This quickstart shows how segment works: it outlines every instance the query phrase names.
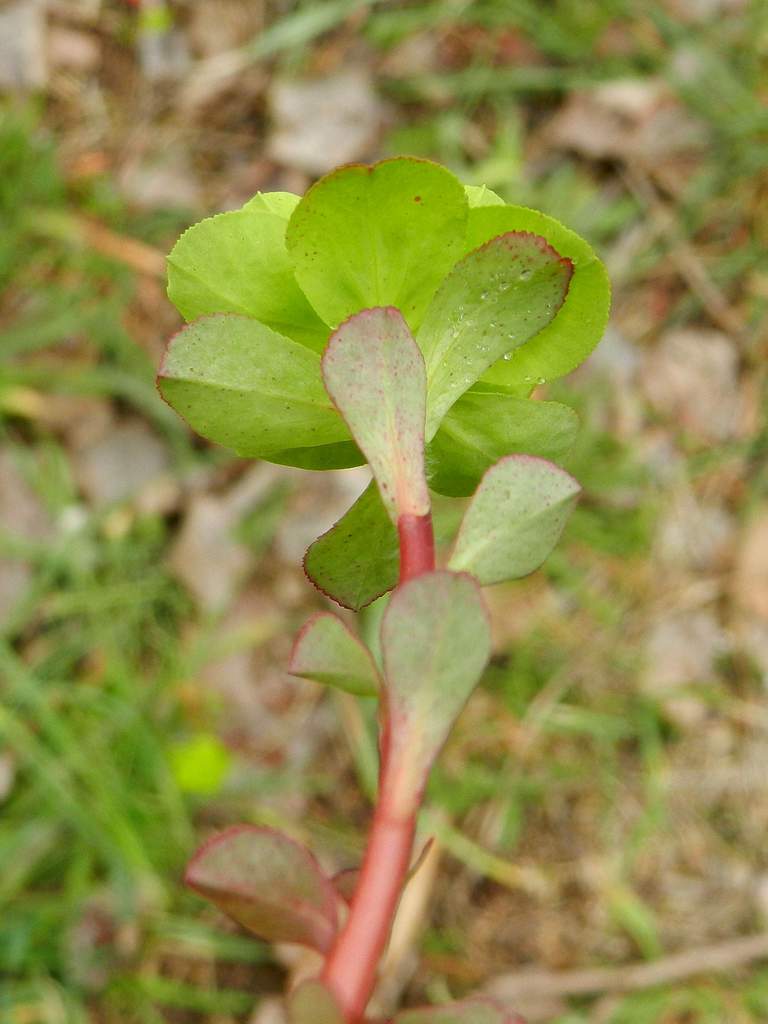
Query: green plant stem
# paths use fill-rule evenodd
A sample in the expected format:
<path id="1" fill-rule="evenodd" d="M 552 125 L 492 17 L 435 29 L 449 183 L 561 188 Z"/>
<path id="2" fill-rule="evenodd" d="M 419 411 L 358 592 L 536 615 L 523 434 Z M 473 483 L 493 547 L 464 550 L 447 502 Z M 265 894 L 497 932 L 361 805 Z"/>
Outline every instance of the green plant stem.
<path id="1" fill-rule="evenodd" d="M 327 958 L 322 978 L 333 993 L 348 1024 L 358 1024 L 362 1019 L 375 984 L 378 965 L 387 943 L 409 867 L 422 788 L 414 789 L 412 781 L 400 769 L 399 759 L 390 755 L 396 745 L 392 743 L 393 722 L 386 717 L 382 734 L 379 794 L 359 879 L 347 920 Z M 400 583 L 435 568 L 434 538 L 431 515 L 420 517 L 403 515 L 398 524 L 400 544 Z"/>

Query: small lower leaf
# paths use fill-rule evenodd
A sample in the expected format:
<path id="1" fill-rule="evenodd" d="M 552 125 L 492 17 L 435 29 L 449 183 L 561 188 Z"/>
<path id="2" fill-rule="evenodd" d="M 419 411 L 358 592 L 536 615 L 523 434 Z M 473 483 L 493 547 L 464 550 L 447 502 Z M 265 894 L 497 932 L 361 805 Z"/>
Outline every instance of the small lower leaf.
<path id="1" fill-rule="evenodd" d="M 348 511 L 335 525 L 312 544 L 305 555 L 304 566 L 307 576 L 316 587 L 342 606 L 358 611 L 395 586 L 398 577 L 399 559 L 397 532 L 383 505 L 376 484 L 372 482 Z"/>
<path id="2" fill-rule="evenodd" d="M 249 930 L 267 940 L 300 943 L 326 953 L 332 942 L 337 928 L 337 897 L 335 891 L 310 852 L 291 839 L 270 829 L 246 825 L 232 827 L 212 837 L 194 854 L 184 877 L 187 885 L 216 904 L 222 911 Z"/>
<path id="3" fill-rule="evenodd" d="M 463 394 L 449 410 L 427 452 L 427 458 L 430 488 L 438 493 L 454 497 L 468 496 L 473 493 L 485 472 L 502 457 L 515 453 L 532 455 L 556 461 L 561 460 L 571 448 L 578 430 L 579 420 L 575 412 L 567 406 L 554 402 L 536 401 L 499 393 L 472 391 Z"/>
<path id="4" fill-rule="evenodd" d="M 486 473 L 464 516 L 449 563 L 451 569 L 470 573 L 485 585 L 522 577 L 538 568 L 557 543 L 580 489 L 578 482 L 568 473 L 546 460 L 524 455 L 511 455 L 501 460 Z"/>
<path id="5" fill-rule="evenodd" d="M 391 1024 L 525 1024 L 524 1019 L 514 1012 L 509 1011 L 492 1001 L 481 998 L 472 998 L 443 1006 L 418 1008 L 403 1011 L 396 1016 Z"/>
<path id="6" fill-rule="evenodd" d="M 311 618 L 302 629 L 296 639 L 287 670 L 292 674 L 317 681 L 360 696 L 377 696 L 380 684 L 379 675 L 370 653 L 362 643 L 337 616 L 327 612 L 320 612 Z"/>
<path id="7" fill-rule="evenodd" d="M 302 983 L 288 996 L 288 1012 L 289 1024 L 345 1024 L 343 1016 L 332 994 L 327 987 L 318 981 L 313 980 Z"/>
<path id="8" fill-rule="evenodd" d="M 489 620 L 479 587 L 469 575 L 436 570 L 414 578 L 395 589 L 382 621 L 381 635 L 388 706 L 391 718 L 392 741 L 398 748 L 389 754 L 402 760 L 404 774 L 415 788 L 422 783 L 457 716 L 477 683 L 490 655 L 491 643 Z"/>

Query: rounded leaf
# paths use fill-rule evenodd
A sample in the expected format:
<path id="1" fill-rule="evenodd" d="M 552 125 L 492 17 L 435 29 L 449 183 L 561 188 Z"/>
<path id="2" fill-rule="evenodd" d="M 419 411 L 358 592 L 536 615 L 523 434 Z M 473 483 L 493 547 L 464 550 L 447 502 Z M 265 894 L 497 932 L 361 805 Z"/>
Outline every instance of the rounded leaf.
<path id="1" fill-rule="evenodd" d="M 337 894 L 309 851 L 289 838 L 270 829 L 241 824 L 216 834 L 200 848 L 189 863 L 185 876 L 186 884 L 218 906 L 223 912 L 254 933 L 267 940 L 300 943 L 325 952 L 330 948 L 337 928 Z"/>
<path id="2" fill-rule="evenodd" d="M 310 546 L 304 558 L 305 574 L 319 590 L 344 607 L 358 611 L 395 586 L 399 570 L 399 552 L 397 531 L 382 503 L 376 484 L 372 482 L 342 518 Z"/>
<path id="3" fill-rule="evenodd" d="M 467 249 L 471 250 L 506 232 L 513 231 L 531 232 L 542 237 L 563 256 L 571 261 L 574 271 L 565 301 L 553 320 L 523 346 L 512 351 L 509 359 L 497 361 L 482 379 L 513 389 L 516 393 L 528 395 L 538 383 L 561 377 L 575 369 L 589 354 L 601 339 L 607 323 L 610 306 L 610 285 L 605 267 L 585 240 L 553 218 L 537 211 L 518 206 L 494 206 L 474 207 L 468 215 Z"/>
<path id="4" fill-rule="evenodd" d="M 291 674 L 317 681 L 360 696 L 377 696 L 380 684 L 379 674 L 370 652 L 338 617 L 328 612 L 318 612 L 304 625 L 294 644 L 289 663 L 288 670 Z"/>
<path id="5" fill-rule="evenodd" d="M 492 239 L 462 259 L 443 282 L 428 309 L 417 337 L 427 367 L 428 401 L 426 437 L 431 440 L 448 410 L 460 396 L 470 388 L 495 361 L 511 350 L 522 347 L 554 319 L 567 294 L 572 273 L 572 264 L 539 236 L 524 232 L 511 232 Z"/>
<path id="6" fill-rule="evenodd" d="M 462 185 L 448 170 L 430 161 L 401 157 L 370 165 L 348 165 L 335 170 L 315 183 L 301 200 L 290 218 L 286 239 L 299 284 L 321 318 L 333 328 L 358 311 L 375 306 L 396 306 L 414 330 L 438 285 L 462 253 L 466 229 L 467 203 Z"/>
<path id="7" fill-rule="evenodd" d="M 486 473 L 464 516 L 449 563 L 452 570 L 469 572 L 485 585 L 523 577 L 538 568 L 557 543 L 580 490 L 578 482 L 568 473 L 546 460 L 525 455 L 511 455 L 501 460 Z"/>
<path id="8" fill-rule="evenodd" d="M 260 457 L 289 448 L 331 445 L 349 439 L 348 430 L 330 400 L 322 384 L 319 355 L 250 318 L 224 314 L 200 318 L 172 337 L 159 371 L 158 386 L 163 397 L 198 433 L 247 457 Z"/>
<path id="9" fill-rule="evenodd" d="M 168 257 L 168 295 L 187 321 L 214 313 L 234 313 L 254 318 L 292 339 L 320 351 L 329 333 L 297 285 L 285 243 L 286 219 L 268 208 L 264 199 L 264 209 L 253 206 L 205 219 L 189 228 L 179 239 Z"/>
<path id="10" fill-rule="evenodd" d="M 390 716 L 392 740 L 397 750 L 389 755 L 400 759 L 412 787 L 422 784 L 453 723 L 478 681 L 491 654 L 491 639 L 488 615 L 478 585 L 469 575 L 437 570 L 409 580 L 395 590 L 382 619 L 381 636 L 387 704 Z"/>
<path id="11" fill-rule="evenodd" d="M 386 509 L 394 523 L 403 515 L 425 516 L 430 508 L 424 465 L 424 434 L 426 410 L 426 375 L 423 357 L 399 310 L 390 307 L 364 310 L 345 321 L 332 335 L 322 357 L 322 372 L 327 391 L 347 423 L 354 438 L 370 464 Z"/>
<path id="12" fill-rule="evenodd" d="M 506 394 L 471 390 L 462 395 L 447 413 L 427 451 L 428 476 L 431 489 L 447 496 L 469 496 L 474 492 L 485 472 L 502 457 L 511 454 L 528 454 L 559 462 L 572 447 L 578 431 L 579 421 L 577 414 L 569 407 L 562 404 L 521 398 Z"/>

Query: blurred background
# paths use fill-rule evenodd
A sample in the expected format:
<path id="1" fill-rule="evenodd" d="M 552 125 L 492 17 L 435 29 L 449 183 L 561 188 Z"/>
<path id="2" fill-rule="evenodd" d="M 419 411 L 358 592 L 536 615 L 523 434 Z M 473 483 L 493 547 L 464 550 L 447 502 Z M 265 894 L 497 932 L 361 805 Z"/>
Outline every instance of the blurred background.
<path id="1" fill-rule="evenodd" d="M 578 408 L 584 428 L 569 465 L 586 489 L 561 545 L 534 577 L 492 590 L 496 655 L 433 776 L 423 828 L 438 839 L 414 885 L 379 1005 L 436 1001 L 490 989 L 542 1024 L 747 1024 L 768 1019 L 768 432 L 764 418 L 768 345 L 768 6 L 760 0 L 394 0 L 144 0 L 3 0 L 0 9 L 0 1017 L 3 1024 L 274 1024 L 290 957 L 250 938 L 180 886 L 181 869 L 194 846 L 211 830 L 239 820 L 272 824 L 313 845 L 329 869 L 358 862 L 376 772 L 370 710 L 284 673 L 292 634 L 322 602 L 299 568 L 304 547 L 339 516 L 365 482 L 363 470 L 321 475 L 244 462 L 195 438 L 155 393 L 153 377 L 164 340 L 180 324 L 164 293 L 164 255 L 187 224 L 273 188 L 299 192 L 336 163 L 402 153 L 430 156 L 513 202 L 539 207 L 588 237 L 608 264 L 616 293 L 605 342 L 578 373 L 546 391 Z"/>

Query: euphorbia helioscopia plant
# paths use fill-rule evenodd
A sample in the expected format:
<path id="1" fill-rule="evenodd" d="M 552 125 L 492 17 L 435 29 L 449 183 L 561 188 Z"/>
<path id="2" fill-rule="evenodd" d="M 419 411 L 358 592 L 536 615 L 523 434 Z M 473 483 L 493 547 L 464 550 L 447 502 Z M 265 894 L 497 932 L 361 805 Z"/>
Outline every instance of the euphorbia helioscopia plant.
<path id="1" fill-rule="evenodd" d="M 363 1019 L 411 860 L 416 821 L 431 765 L 488 661 L 492 641 L 481 586 L 525 576 L 539 566 L 558 539 L 580 488 L 559 465 L 576 435 L 577 417 L 566 405 L 530 399 L 535 385 L 567 374 L 586 357 L 603 333 L 610 291 L 603 266 L 584 240 L 542 213 L 506 204 L 487 188 L 464 188 L 450 172 L 428 161 L 399 157 L 371 166 L 345 166 L 321 179 L 302 198 L 286 193 L 259 194 L 241 209 L 202 221 L 183 235 L 169 256 L 169 294 L 189 324 L 171 340 L 159 374 L 160 393 L 199 433 L 245 456 L 311 469 L 334 469 L 369 463 L 374 481 L 338 523 L 311 546 L 304 561 L 308 578 L 334 601 L 355 611 L 393 590 L 381 621 L 379 661 L 338 616 L 321 611 L 304 626 L 293 649 L 290 672 L 380 701 L 380 773 L 378 798 L 364 858 L 350 904 L 308 851 L 275 831 L 244 825 L 214 836 L 192 857 L 186 881 L 240 923 L 264 938 L 306 944 L 323 954 L 322 975 L 288 995 L 291 1024 L 359 1024 Z M 400 1013 L 393 1024 L 513 1024 L 515 1015 L 480 999 Z M 444 568 L 436 568 L 430 493 L 470 499 Z"/>

